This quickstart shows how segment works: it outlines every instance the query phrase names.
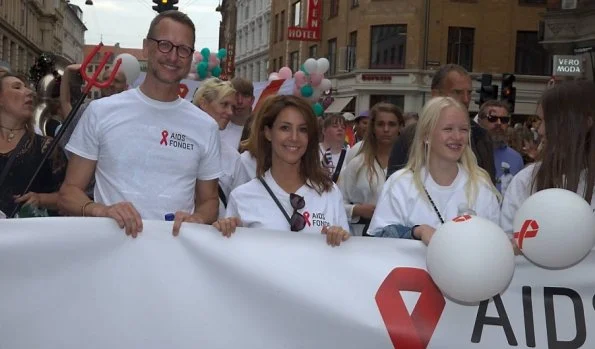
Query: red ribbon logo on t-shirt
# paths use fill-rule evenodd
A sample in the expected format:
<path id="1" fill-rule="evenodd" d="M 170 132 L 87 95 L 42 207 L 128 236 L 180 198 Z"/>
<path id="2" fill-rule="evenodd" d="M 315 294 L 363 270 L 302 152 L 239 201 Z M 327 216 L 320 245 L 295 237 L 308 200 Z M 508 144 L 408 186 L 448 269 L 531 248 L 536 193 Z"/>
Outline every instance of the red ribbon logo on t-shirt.
<path id="1" fill-rule="evenodd" d="M 534 220 L 525 220 L 521 228 L 520 232 L 515 232 L 513 235 L 515 239 L 518 239 L 518 246 L 522 251 L 523 245 L 523 240 L 526 238 L 533 238 L 537 236 L 539 227 L 538 223 Z"/>
<path id="2" fill-rule="evenodd" d="M 307 211 L 306 210 L 303 214 L 304 219 L 306 224 L 309 226 L 311 226 L 310 217 L 310 213 Z"/>
<path id="3" fill-rule="evenodd" d="M 169 134 L 167 130 L 163 130 L 161 134 L 162 135 L 162 139 L 160 143 L 160 145 L 166 145 L 167 147 L 167 139 Z"/>
<path id="4" fill-rule="evenodd" d="M 446 304 L 444 297 L 429 275 L 426 270 L 415 268 L 395 268 L 389 274 L 378 289 L 375 299 L 394 348 L 425 349 L 429 343 Z M 413 311 L 410 316 L 402 297 L 399 291 L 415 291 L 421 293 Z"/>
<path id="5" fill-rule="evenodd" d="M 473 218 L 469 215 L 462 215 L 464 216 L 459 216 L 454 218 L 453 221 L 456 222 L 464 222 L 472 219 Z"/>
<path id="6" fill-rule="evenodd" d="M 185 84 L 181 83 L 180 85 L 179 83 L 179 96 L 184 99 L 189 91 L 189 90 L 188 86 Z"/>

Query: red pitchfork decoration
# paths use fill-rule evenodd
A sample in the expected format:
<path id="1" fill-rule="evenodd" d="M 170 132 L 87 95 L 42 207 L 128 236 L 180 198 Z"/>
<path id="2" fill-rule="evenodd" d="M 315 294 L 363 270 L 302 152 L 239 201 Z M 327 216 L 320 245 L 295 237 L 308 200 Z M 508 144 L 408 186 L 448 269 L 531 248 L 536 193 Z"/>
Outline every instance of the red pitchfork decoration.
<path id="1" fill-rule="evenodd" d="M 87 67 L 95 56 L 103 46 L 103 43 L 99 43 L 85 58 L 81 66 L 80 72 L 83 78 L 87 83 L 81 96 L 73 108 L 64 121 L 59 131 L 55 136 L 48 149 L 44 154 L 36 170 L 22 194 L 23 195 L 29 191 L 45 162 L 55 149 L 67 128 L 68 128 L 74 116 L 78 111 L 86 98 L 92 87 L 104 88 L 108 87 L 114 79 L 122 62 L 120 58 L 117 60 L 107 80 L 100 83 L 97 78 L 107 63 L 112 52 L 105 52 L 104 57 L 90 79 L 86 73 Z M 21 204 L 18 204 L 8 218 L 14 217 L 16 213 L 20 210 Z"/>

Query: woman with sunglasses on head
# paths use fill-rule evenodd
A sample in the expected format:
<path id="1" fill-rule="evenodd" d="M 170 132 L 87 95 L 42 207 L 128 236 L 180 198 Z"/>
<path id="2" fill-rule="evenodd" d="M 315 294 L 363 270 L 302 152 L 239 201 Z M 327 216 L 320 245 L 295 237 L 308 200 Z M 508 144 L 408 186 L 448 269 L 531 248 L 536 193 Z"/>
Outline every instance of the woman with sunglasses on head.
<path id="1" fill-rule="evenodd" d="M 386 173 L 390 152 L 399 134 L 400 128 L 404 125 L 403 114 L 397 106 L 389 103 L 377 103 L 370 111 L 371 117 L 367 132 L 355 157 L 346 166 L 339 177 L 338 185 L 343 195 L 347 215 L 350 220 L 353 233 L 358 236 L 368 236 L 367 229 L 375 209 L 377 200 L 386 179 Z"/>
<path id="2" fill-rule="evenodd" d="M 406 167 L 390 176 L 383 187 L 368 231 L 376 236 L 405 238 L 421 240 L 427 245 L 430 241 L 435 231 L 441 224 L 462 214 L 472 214 L 489 219 L 497 224 L 499 219 L 499 193 L 493 185 L 487 172 L 479 167 L 470 146 L 470 123 L 467 108 L 451 97 L 437 97 L 432 99 L 425 105 L 417 125 L 409 159 Z"/>
<path id="3" fill-rule="evenodd" d="M 27 205 L 37 208 L 48 209 L 52 213 L 57 210 L 58 195 L 57 191 L 64 178 L 66 160 L 63 150 L 56 148 L 52 154 L 45 163 L 29 191 L 20 197 L 41 161 L 51 142 L 51 138 L 34 134 L 33 121 L 33 112 L 35 107 L 34 92 L 27 87 L 27 81 L 22 77 L 8 72 L 0 78 L 0 211 L 9 216 L 19 204 Z"/>
<path id="4" fill-rule="evenodd" d="M 230 236 L 237 226 L 326 234 L 326 240 L 329 245 L 336 246 L 350 237 L 347 220 L 340 191 L 332 182 L 327 173 L 320 165 L 317 120 L 310 105 L 303 99 L 293 96 L 275 96 L 267 99 L 258 114 L 253 125 L 251 137 L 255 139 L 258 151 L 256 158 L 257 163 L 256 178 L 232 191 L 226 213 L 228 218 L 220 219 L 213 225 L 226 236 Z"/>
<path id="5" fill-rule="evenodd" d="M 539 135 L 542 140 L 542 148 L 537 161 L 519 172 L 512 180 L 504 196 L 500 223 L 505 232 L 512 233 L 513 229 L 512 225 L 516 212 L 527 198 L 535 192 L 550 188 L 561 188 L 575 192 L 589 202 L 595 212 L 595 140 L 594 136 L 595 112 L 595 83 L 587 81 L 573 81 L 563 83 L 545 91 L 537 108 L 537 114 L 541 121 L 538 130 Z"/>
<path id="6" fill-rule="evenodd" d="M 193 99 L 193 103 L 213 118 L 217 123 L 220 130 L 224 130 L 227 126 L 233 113 L 233 106 L 235 102 L 236 92 L 230 82 L 221 80 L 216 78 L 212 78 L 202 82 Z M 237 150 L 227 143 L 221 140 L 221 163 L 223 174 L 219 179 L 219 186 L 218 188 L 220 201 L 219 206 L 219 217 L 224 217 L 229 195 L 234 188 L 249 181 L 250 180 L 240 160 L 240 155 Z"/>

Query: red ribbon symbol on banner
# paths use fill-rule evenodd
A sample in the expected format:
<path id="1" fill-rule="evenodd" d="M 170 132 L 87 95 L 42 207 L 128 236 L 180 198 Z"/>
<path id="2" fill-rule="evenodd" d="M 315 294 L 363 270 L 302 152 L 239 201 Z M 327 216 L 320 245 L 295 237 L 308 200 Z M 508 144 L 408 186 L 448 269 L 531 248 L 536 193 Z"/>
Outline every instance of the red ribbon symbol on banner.
<path id="1" fill-rule="evenodd" d="M 167 130 L 163 130 L 161 134 L 162 135 L 162 139 L 160 143 L 160 145 L 166 145 L 167 147 L 167 138 L 169 134 Z"/>
<path id="2" fill-rule="evenodd" d="M 310 219 L 309 221 L 310 216 L 309 211 L 308 213 L 307 211 L 303 213 L 303 215 L 305 222 L 308 226 L 311 226 Z"/>
<path id="3" fill-rule="evenodd" d="M 426 349 L 440 318 L 446 303 L 444 297 L 425 270 L 416 268 L 395 268 L 388 275 L 379 288 L 375 298 L 376 302 L 393 344 L 394 348 L 421 349 Z M 409 314 L 402 297 L 399 291 L 416 291 L 421 293 L 417 303 L 411 315 Z"/>
<path id="4" fill-rule="evenodd" d="M 533 238 L 537 236 L 539 227 L 538 223 L 534 220 L 525 220 L 521 228 L 520 232 L 515 232 L 513 236 L 514 236 L 514 238 L 518 239 L 518 246 L 522 251 L 523 245 L 523 240 L 526 238 Z"/>
<path id="5" fill-rule="evenodd" d="M 464 222 L 472 219 L 473 218 L 469 215 L 462 215 L 464 216 L 459 216 L 454 218 L 453 221 L 456 222 Z"/>
<path id="6" fill-rule="evenodd" d="M 180 84 L 179 87 L 179 95 L 181 98 L 185 98 L 189 90 L 188 86 L 185 84 Z"/>

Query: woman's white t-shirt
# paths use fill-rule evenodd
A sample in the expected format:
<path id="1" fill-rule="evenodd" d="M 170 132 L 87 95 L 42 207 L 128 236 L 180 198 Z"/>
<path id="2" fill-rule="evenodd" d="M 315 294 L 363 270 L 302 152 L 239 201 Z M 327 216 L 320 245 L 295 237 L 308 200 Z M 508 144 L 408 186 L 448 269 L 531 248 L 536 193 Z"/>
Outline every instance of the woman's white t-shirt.
<path id="1" fill-rule="evenodd" d="M 239 217 L 244 227 L 290 231 L 290 226 L 286 218 L 259 179 L 255 178 L 249 182 L 232 190 L 225 217 Z M 312 188 L 307 185 L 304 185 L 294 193 L 303 196 L 305 203 L 305 207 L 297 212 L 302 214 L 306 220 L 306 226 L 301 232 L 320 233 L 324 226 L 339 226 L 348 231 L 349 227 L 343 204 L 342 195 L 335 184 L 330 191 L 319 194 Z M 265 174 L 264 179 L 285 210 L 290 217 L 294 213 L 290 201 L 290 194 L 284 191 L 275 181 L 268 170 Z"/>
<path id="2" fill-rule="evenodd" d="M 405 168 L 390 176 L 384 185 L 375 210 L 368 232 L 372 235 L 389 225 L 402 225 L 408 227 L 425 224 L 437 228 L 441 222 L 431 203 L 425 198 L 425 194 L 418 191 L 413 181 L 413 173 Z M 461 210 L 473 210 L 479 216 L 488 219 L 497 224 L 499 223 L 500 207 L 497 196 L 491 189 L 489 184 L 482 181 L 478 186 L 477 197 L 473 205 L 469 205 L 466 194 L 465 187 L 469 177 L 466 171 L 459 164 L 459 171 L 453 183 L 448 186 L 442 186 L 436 183 L 426 170 L 422 168 L 422 178 L 425 178 L 424 183 L 426 189 L 433 200 L 444 221 L 451 220 L 459 215 Z"/>
<path id="3" fill-rule="evenodd" d="M 231 191 L 237 187 L 250 181 L 251 179 L 246 172 L 244 167 L 241 161 L 239 152 L 228 144 L 221 141 L 221 163 L 223 174 L 219 179 L 219 184 L 224 194 L 227 202 L 229 199 Z M 219 217 L 225 217 L 226 208 L 220 198 L 219 209 Z"/>
<path id="4" fill-rule="evenodd" d="M 256 171 L 257 165 L 256 158 L 253 157 L 249 151 L 245 151 L 240 154 L 240 159 L 246 173 L 250 179 L 252 179 L 256 177 Z"/>

